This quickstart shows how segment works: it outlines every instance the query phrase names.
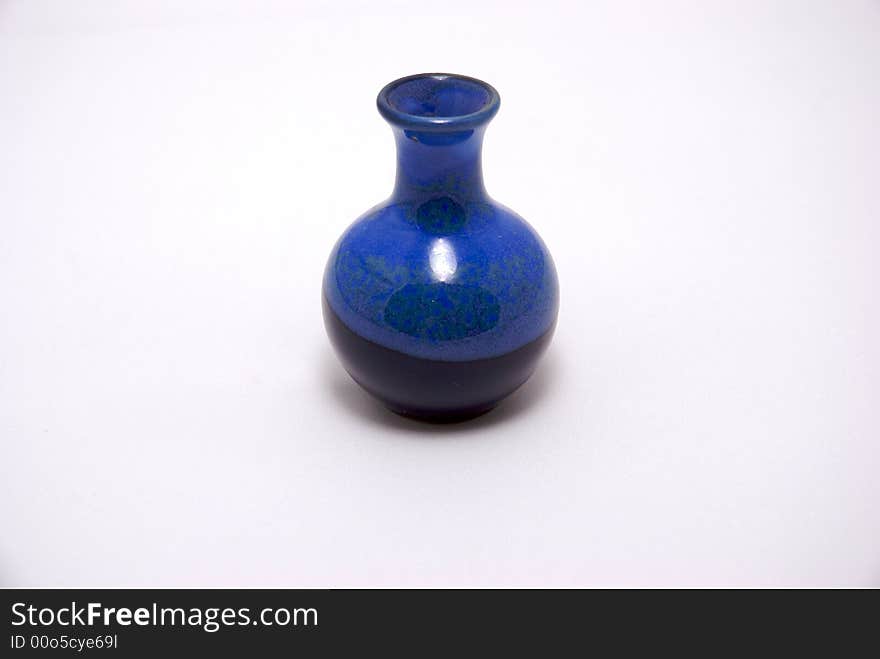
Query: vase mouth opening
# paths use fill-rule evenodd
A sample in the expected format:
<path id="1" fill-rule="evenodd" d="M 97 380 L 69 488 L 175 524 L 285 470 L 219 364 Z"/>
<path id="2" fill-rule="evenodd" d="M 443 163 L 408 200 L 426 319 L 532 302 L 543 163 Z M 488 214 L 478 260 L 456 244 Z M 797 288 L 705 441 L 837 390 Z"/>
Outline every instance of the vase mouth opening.
<path id="1" fill-rule="evenodd" d="M 488 122 L 497 113 L 500 103 L 499 93 L 490 85 L 480 80 L 462 75 L 441 73 L 411 75 L 391 82 L 381 90 L 377 99 L 377 104 L 380 114 L 393 125 L 408 129 L 415 129 L 431 131 L 452 131 L 473 129 Z"/>

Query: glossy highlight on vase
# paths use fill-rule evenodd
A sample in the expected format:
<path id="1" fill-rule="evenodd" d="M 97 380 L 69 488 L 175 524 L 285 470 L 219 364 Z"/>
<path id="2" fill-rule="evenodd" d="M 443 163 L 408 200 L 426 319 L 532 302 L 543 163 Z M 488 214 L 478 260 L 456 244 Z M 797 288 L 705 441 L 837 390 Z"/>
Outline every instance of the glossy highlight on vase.
<path id="1" fill-rule="evenodd" d="M 536 232 L 520 217 L 489 197 L 482 183 L 481 152 L 483 133 L 501 103 L 497 92 L 490 85 L 472 78 L 448 74 L 422 74 L 394 81 L 380 92 L 376 105 L 391 125 L 397 145 L 397 176 L 392 196 L 360 217 L 345 231 L 330 254 L 323 281 L 323 307 L 326 329 L 339 358 L 353 379 L 397 413 L 432 421 L 457 421 L 489 410 L 527 380 L 552 336 L 558 309 L 558 284 L 551 256 Z"/>

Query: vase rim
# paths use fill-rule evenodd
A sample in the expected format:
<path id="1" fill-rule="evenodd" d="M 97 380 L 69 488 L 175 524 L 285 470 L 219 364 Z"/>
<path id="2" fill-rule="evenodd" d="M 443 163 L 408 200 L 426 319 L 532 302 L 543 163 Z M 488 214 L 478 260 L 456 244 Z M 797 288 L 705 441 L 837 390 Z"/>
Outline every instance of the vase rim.
<path id="1" fill-rule="evenodd" d="M 377 106 L 380 114 L 392 125 L 406 129 L 436 132 L 470 130 L 487 123 L 494 117 L 500 106 L 500 96 L 495 88 L 482 80 L 458 74 L 442 73 L 422 73 L 399 78 L 389 83 L 378 93 Z M 445 110 L 438 103 L 436 108 L 427 99 L 435 100 L 439 96 L 456 96 L 452 102 L 447 102 Z"/>

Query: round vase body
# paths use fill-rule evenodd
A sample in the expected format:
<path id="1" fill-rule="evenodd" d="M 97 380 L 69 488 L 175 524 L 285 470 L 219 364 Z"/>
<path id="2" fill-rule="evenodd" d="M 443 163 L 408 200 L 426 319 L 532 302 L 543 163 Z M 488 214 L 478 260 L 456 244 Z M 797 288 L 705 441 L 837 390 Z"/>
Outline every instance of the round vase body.
<path id="1" fill-rule="evenodd" d="M 550 341 L 558 312 L 558 284 L 552 258 L 538 235 L 521 217 L 489 198 L 483 186 L 480 159 L 483 131 L 498 109 L 499 97 L 492 87 L 475 79 L 446 74 L 425 74 L 394 81 L 379 93 L 378 108 L 393 127 L 398 149 L 397 181 L 392 196 L 357 219 L 340 238 L 329 257 L 323 281 L 323 310 L 326 329 L 342 364 L 355 381 L 396 413 L 431 421 L 459 421 L 488 411 L 527 380 Z"/>

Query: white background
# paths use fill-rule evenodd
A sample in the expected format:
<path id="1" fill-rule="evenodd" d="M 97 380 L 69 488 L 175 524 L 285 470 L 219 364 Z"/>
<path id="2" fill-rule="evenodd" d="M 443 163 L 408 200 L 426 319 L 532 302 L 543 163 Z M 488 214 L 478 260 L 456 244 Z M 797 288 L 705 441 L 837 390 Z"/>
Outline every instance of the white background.
<path id="1" fill-rule="evenodd" d="M 877 2 L 582 3 L 378 2 L 45 2 L 0 2 L 0 584 L 117 586 L 880 585 L 880 369 L 877 253 L 880 242 L 880 7 Z M 423 71 L 451 71 L 483 78 L 500 89 L 503 105 L 484 142 L 486 181 L 493 196 L 531 220 L 555 255 L 563 303 L 554 345 L 532 381 L 500 409 L 474 422 L 452 427 L 424 426 L 386 414 L 350 381 L 332 355 L 320 317 L 320 280 L 326 257 L 342 229 L 391 190 L 394 162 L 392 134 L 374 109 L 375 94 L 390 79 Z"/>

